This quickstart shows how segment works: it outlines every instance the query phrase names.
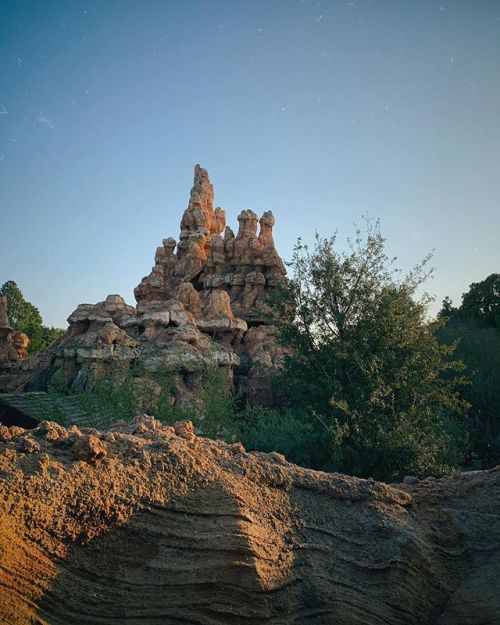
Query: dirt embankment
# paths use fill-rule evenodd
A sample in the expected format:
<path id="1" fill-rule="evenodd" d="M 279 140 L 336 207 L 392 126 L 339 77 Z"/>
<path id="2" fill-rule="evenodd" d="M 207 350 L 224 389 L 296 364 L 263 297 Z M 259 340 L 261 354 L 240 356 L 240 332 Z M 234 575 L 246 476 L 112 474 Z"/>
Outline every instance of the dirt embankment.
<path id="1" fill-rule="evenodd" d="M 127 424 L 117 424 L 107 433 L 62 427 L 46 422 L 33 431 L 0 427 L 0 624 L 5 625 L 170 625 L 258 624 L 277 625 L 492 625 L 500 622 L 500 470 L 421 481 L 416 487 L 395 488 L 381 483 L 301 469 L 286 462 L 279 454 L 246 453 L 240 444 L 228 445 L 195 436 L 188 422 L 166 427 L 144 415 Z"/>

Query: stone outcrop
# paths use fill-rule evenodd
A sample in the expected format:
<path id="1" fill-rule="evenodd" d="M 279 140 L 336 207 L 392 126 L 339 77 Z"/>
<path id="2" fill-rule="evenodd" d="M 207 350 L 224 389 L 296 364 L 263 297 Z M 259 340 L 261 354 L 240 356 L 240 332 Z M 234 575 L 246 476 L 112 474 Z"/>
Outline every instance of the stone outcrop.
<path id="1" fill-rule="evenodd" d="M 16 352 L 17 358 L 18 361 L 25 360 L 28 358 L 29 337 L 25 333 L 18 331 L 12 331 L 9 338 Z"/>
<path id="2" fill-rule="evenodd" d="M 252 210 L 243 210 L 238 217 L 239 227 L 236 236 L 226 224 L 226 214 L 220 207 L 214 208 L 214 192 L 206 171 L 196 164 L 190 198 L 181 220 L 179 241 L 167 237 L 156 251 L 152 270 L 135 289 L 136 307 L 128 306 L 119 295 L 111 295 L 98 304 L 82 304 L 68 317 L 69 329 L 46 354 L 21 366 L 14 385 L 30 390 L 42 390 L 51 385 L 75 388 L 85 386 L 92 377 L 112 368 L 116 362 L 127 363 L 139 375 L 150 375 L 163 366 L 172 372 L 180 401 L 196 396 L 196 376 L 207 364 L 223 368 L 231 381 L 235 372 L 238 383 L 249 399 L 263 403 L 270 403 L 269 370 L 279 365 L 282 354 L 273 339 L 266 315 L 266 297 L 283 284 L 285 267 L 275 248 L 272 233 L 275 221 L 271 211 L 264 212 L 260 220 Z M 11 390 L 9 386 L 0 380 L 0 390 Z"/>
<path id="3" fill-rule="evenodd" d="M 9 324 L 7 312 L 7 296 L 0 296 L 0 372 L 11 371 L 13 365 L 19 361 L 25 360 L 28 356 L 29 339 L 25 333 L 12 330 Z"/>
<path id="4" fill-rule="evenodd" d="M 500 621 L 498 574 L 500 570 L 500 469 L 423 480 L 414 485 L 393 485 L 299 468 L 277 453 L 246 452 L 240 442 L 230 445 L 196 436 L 190 422 L 179 422 L 169 427 L 144 414 L 127 423 L 117 423 L 104 433 L 91 429 L 65 428 L 46 421 L 33 431 L 0 425 L 0 622 L 12 625 L 86 625 L 182 623 L 193 625 L 292 625 L 498 625 Z"/>
<path id="5" fill-rule="evenodd" d="M 7 296 L 0 296 L 0 328 L 5 331 L 1 334 L 5 337 L 7 333 L 6 331 L 10 332 L 11 328 L 9 322 L 7 311 Z"/>
<path id="6" fill-rule="evenodd" d="M 165 300 L 175 297 L 176 288 L 187 298 L 186 284 L 190 284 L 193 290 L 200 293 L 206 304 L 209 296 L 215 292 L 226 292 L 230 297 L 225 312 L 226 317 L 236 316 L 247 322 L 257 321 L 263 324 L 262 313 L 265 309 L 265 295 L 280 285 L 286 272 L 284 265 L 275 248 L 272 232 L 275 221 L 271 211 L 265 212 L 260 220 L 252 210 L 243 210 L 238 217 L 239 227 L 237 235 L 227 226 L 225 212 L 220 208 L 213 209 L 213 189 L 206 171 L 197 165 L 195 169 L 195 178 L 188 206 L 181 220 L 181 230 L 178 245 L 173 238 L 164 239 L 162 247 L 156 249 L 154 268 L 135 290 L 135 295 L 138 302 Z"/>

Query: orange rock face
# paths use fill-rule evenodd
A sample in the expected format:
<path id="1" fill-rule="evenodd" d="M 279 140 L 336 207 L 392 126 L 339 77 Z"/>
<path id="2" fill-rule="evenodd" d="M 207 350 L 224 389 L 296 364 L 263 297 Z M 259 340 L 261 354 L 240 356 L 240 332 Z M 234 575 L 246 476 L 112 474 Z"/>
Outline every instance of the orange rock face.
<path id="1" fill-rule="evenodd" d="M 268 380 L 269 369 L 278 366 L 282 355 L 272 338 L 265 313 L 267 296 L 281 287 L 286 273 L 284 265 L 276 250 L 272 234 L 275 220 L 271 211 L 264 212 L 261 219 L 251 210 L 243 210 L 238 217 L 239 228 L 236 235 L 226 224 L 226 214 L 220 207 L 214 208 L 214 192 L 207 171 L 196 164 L 188 205 L 181 219 L 179 241 L 169 237 L 156 249 L 153 269 L 135 289 L 136 307 L 128 306 L 119 295 L 110 295 L 105 301 L 94 305 L 82 304 L 69 316 L 69 329 L 43 361 L 43 384 L 50 384 L 53 377 L 69 386 L 82 386 L 93 371 L 110 369 L 117 362 L 141 365 L 140 369 L 150 373 L 164 365 L 176 373 L 175 383 L 181 397 L 197 391 L 190 378 L 191 391 L 183 383 L 184 378 L 199 371 L 208 364 L 222 367 L 230 380 L 233 376 L 233 369 L 237 368 L 241 387 L 254 402 L 268 403 L 272 401 Z M 26 364 L 27 376 L 33 385 L 35 365 Z"/>
<path id="2" fill-rule="evenodd" d="M 163 246 L 157 249 L 154 266 L 149 276 L 145 277 L 135 291 L 137 301 L 152 301 L 169 299 L 175 296 L 175 290 L 181 283 L 191 283 L 206 300 L 215 289 L 228 292 L 234 315 L 247 321 L 261 317 L 264 310 L 266 293 L 278 288 L 286 273 L 284 265 L 275 248 L 272 232 L 275 222 L 272 211 L 265 211 L 260 220 L 252 210 L 243 210 L 238 217 L 239 227 L 236 237 L 230 227 L 225 227 L 226 215 L 220 208 L 213 209 L 213 189 L 206 171 L 197 165 L 189 202 L 181 221 L 179 244 L 170 238 L 163 241 Z"/>
<path id="3" fill-rule="evenodd" d="M 18 360 L 24 360 L 28 357 L 29 337 L 23 332 L 16 331 L 11 333 L 9 339 L 13 346 L 16 351 Z"/>

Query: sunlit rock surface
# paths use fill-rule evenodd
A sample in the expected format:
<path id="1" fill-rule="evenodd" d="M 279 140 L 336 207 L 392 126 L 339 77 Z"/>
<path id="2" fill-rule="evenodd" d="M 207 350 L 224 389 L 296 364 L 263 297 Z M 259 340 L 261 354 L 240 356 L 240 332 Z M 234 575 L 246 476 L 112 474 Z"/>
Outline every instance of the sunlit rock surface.
<path id="1" fill-rule="evenodd" d="M 222 367 L 230 383 L 236 370 L 239 385 L 248 399 L 262 403 L 270 403 L 269 371 L 279 365 L 282 354 L 271 334 L 266 313 L 266 297 L 282 285 L 286 269 L 275 248 L 272 232 L 275 221 L 271 211 L 264 212 L 260 220 L 252 210 L 245 210 L 238 216 L 239 228 L 236 236 L 226 224 L 226 214 L 222 209 L 213 207 L 214 192 L 207 171 L 196 164 L 188 206 L 181 218 L 179 241 L 167 237 L 156 251 L 152 270 L 135 289 L 136 307 L 130 306 L 118 295 L 111 295 L 98 304 L 82 304 L 68 317 L 69 329 L 48 351 L 16 367 L 15 375 L 0 377 L 0 390 L 44 390 L 51 386 L 74 389 L 84 388 L 93 377 L 111 371 L 116 363 L 128 364 L 138 375 L 149 375 L 164 366 L 172 373 L 179 403 L 196 395 L 197 377 L 207 365 Z"/>
<path id="2" fill-rule="evenodd" d="M 477 472 L 394 487 L 373 481 L 302 469 L 287 462 L 280 454 L 246 453 L 241 444 L 227 444 L 197 437 L 190 422 L 179 422 L 170 428 L 143 414 L 129 423 L 114 424 L 107 432 L 43 423 L 36 430 L 0 427 L 0 623 L 11 625 L 109 625 L 119 623 L 147 625 L 188 623 L 192 625 L 248 624 L 296 625 L 492 625 L 500 623 L 500 470 Z"/>
<path id="3" fill-rule="evenodd" d="M 0 374 L 6 372 L 10 373 L 13 367 L 17 362 L 25 360 L 28 356 L 29 338 L 25 333 L 18 331 L 13 331 L 10 326 L 7 311 L 7 296 L 0 296 Z"/>

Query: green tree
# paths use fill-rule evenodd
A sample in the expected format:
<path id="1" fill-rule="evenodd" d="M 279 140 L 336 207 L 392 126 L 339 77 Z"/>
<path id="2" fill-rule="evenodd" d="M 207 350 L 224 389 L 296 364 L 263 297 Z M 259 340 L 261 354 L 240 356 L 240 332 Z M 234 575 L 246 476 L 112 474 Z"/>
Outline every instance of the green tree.
<path id="1" fill-rule="evenodd" d="M 461 317 L 472 319 L 482 323 L 487 326 L 500 329 L 500 274 L 491 274 L 484 280 L 478 283 L 471 284 L 468 292 L 463 295 L 461 305 L 458 312 Z"/>
<path id="2" fill-rule="evenodd" d="M 438 314 L 438 319 L 443 319 L 447 320 L 453 317 L 457 312 L 457 308 L 453 307 L 453 303 L 450 297 L 446 296 L 442 302 L 442 307 Z"/>
<path id="3" fill-rule="evenodd" d="M 13 329 L 27 334 L 30 340 L 29 351 L 36 352 L 49 346 L 64 330 L 44 326 L 41 315 L 38 308 L 31 303 L 25 300 L 23 295 L 17 284 L 13 281 L 9 280 L 0 287 L 0 296 L 7 296 L 7 312 L 10 324 Z"/>
<path id="4" fill-rule="evenodd" d="M 314 463 L 316 467 L 390 480 L 412 473 L 419 476 L 442 473 L 452 468 L 458 457 L 459 417 L 466 406 L 458 399 L 456 388 L 462 380 L 460 373 L 462 365 L 451 358 L 454 347 L 438 343 L 427 320 L 428 298 L 415 299 L 417 289 L 428 276 L 428 257 L 405 277 L 401 277 L 385 252 L 385 244 L 377 223 L 368 222 L 365 237 L 358 229 L 347 253 L 336 251 L 336 237 L 325 239 L 317 236 L 313 251 L 299 241 L 292 257 L 293 278 L 288 281 L 286 288 L 270 302 L 279 342 L 288 349 L 279 385 L 284 391 L 284 400 L 290 409 L 323 433 L 329 445 L 318 445 L 319 451 Z"/>
<path id="5" fill-rule="evenodd" d="M 468 433 L 470 445 L 465 461 L 469 465 L 484 468 L 492 467 L 500 462 L 500 274 L 491 274 L 483 281 L 471 284 L 468 291 L 462 295 L 462 304 L 457 308 L 452 307 L 450 298 L 445 298 L 438 316 L 448 322 L 436 329 L 437 339 L 447 345 L 456 345 L 456 355 L 466 364 L 466 373 L 472 383 L 460 389 L 461 398 L 471 404 L 465 421 Z"/>

